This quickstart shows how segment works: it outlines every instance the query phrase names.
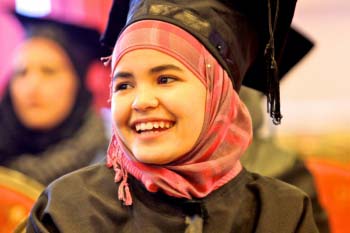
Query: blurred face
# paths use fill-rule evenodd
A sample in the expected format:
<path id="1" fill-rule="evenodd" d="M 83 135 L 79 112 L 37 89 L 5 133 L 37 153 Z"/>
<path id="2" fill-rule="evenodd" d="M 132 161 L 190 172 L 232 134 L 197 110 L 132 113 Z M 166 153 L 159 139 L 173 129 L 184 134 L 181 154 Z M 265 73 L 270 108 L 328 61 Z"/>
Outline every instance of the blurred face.
<path id="1" fill-rule="evenodd" d="M 10 91 L 15 111 L 19 119 L 26 127 L 34 129 L 43 130 L 51 129 L 61 123 L 67 117 L 71 110 L 75 100 L 78 82 L 76 75 L 68 56 L 60 46 L 53 41 L 43 38 L 32 38 L 24 43 L 16 52 L 14 59 L 14 75 L 10 85 Z"/>
<path id="2" fill-rule="evenodd" d="M 140 162 L 155 164 L 165 164 L 173 161 L 184 155 L 192 149 L 196 142 L 201 132 L 203 125 L 205 112 L 206 92 L 206 88 L 196 76 L 181 63 L 175 59 L 163 53 L 154 50 L 146 49 L 130 51 L 120 60 L 113 74 L 113 78 L 112 113 L 117 132 L 126 146 Z"/>

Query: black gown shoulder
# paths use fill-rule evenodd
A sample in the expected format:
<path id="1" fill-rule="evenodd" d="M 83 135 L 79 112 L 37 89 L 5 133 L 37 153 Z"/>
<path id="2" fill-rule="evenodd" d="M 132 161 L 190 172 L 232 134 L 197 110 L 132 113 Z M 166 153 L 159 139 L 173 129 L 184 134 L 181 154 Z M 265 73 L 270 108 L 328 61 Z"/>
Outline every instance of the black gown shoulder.
<path id="1" fill-rule="evenodd" d="M 203 224 L 203 232 L 272 233 L 318 233 L 317 229 L 313 219 L 311 203 L 306 194 L 293 186 L 272 178 L 265 177 L 243 170 L 236 178 L 204 198 L 200 199 L 188 200 L 170 197 L 159 192 L 151 193 L 145 190 L 142 184 L 130 176 L 128 180 L 133 200 L 132 206 L 125 206 L 118 199 L 118 185 L 114 181 L 114 171 L 103 164 L 99 164 L 84 168 L 64 176 L 51 183 L 41 195 L 33 208 L 27 223 L 27 232 L 116 232 L 129 233 L 133 232 L 154 233 L 162 232 L 173 233 L 184 232 L 188 225 L 195 216 L 199 216 Z"/>

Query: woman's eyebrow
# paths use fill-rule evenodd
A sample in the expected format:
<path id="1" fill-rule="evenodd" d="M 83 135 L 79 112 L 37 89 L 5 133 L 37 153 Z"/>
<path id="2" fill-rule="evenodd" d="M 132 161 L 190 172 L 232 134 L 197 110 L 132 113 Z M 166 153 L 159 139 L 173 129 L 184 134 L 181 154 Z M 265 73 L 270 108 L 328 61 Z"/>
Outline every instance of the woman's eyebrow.
<path id="1" fill-rule="evenodd" d="M 170 70 L 183 71 L 181 68 L 175 65 L 169 64 L 164 64 L 166 65 L 162 65 L 151 68 L 151 69 L 149 73 L 156 73 L 167 70 Z"/>
<path id="2" fill-rule="evenodd" d="M 175 65 L 169 64 L 164 64 L 166 65 L 162 65 L 154 67 L 150 69 L 149 73 L 152 74 L 160 72 L 167 70 L 171 70 L 182 71 L 184 70 Z M 126 72 L 122 71 L 121 72 L 117 72 L 113 77 L 113 81 L 118 78 L 131 78 L 135 76 L 130 72 Z"/>
<path id="3" fill-rule="evenodd" d="M 117 79 L 118 78 L 129 78 L 133 77 L 133 74 L 129 72 L 125 72 L 122 71 L 120 72 L 115 73 L 114 77 L 113 75 L 113 81 Z"/>

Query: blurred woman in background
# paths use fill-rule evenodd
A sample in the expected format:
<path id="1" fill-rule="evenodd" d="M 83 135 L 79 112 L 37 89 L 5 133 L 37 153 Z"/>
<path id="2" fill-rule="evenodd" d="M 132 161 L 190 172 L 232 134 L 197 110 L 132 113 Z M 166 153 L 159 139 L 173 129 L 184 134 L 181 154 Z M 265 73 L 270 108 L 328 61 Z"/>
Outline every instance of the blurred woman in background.
<path id="1" fill-rule="evenodd" d="M 99 152 L 105 150 L 107 143 L 103 122 L 100 117 L 92 108 L 92 96 L 86 85 L 86 79 L 89 68 L 99 57 L 99 33 L 94 30 L 51 20 L 15 15 L 25 28 L 26 38 L 17 48 L 13 59 L 12 74 L 0 105 L 0 165 L 19 171 L 43 184 L 47 184 L 51 181 L 60 176 L 76 169 L 93 163 Z"/>

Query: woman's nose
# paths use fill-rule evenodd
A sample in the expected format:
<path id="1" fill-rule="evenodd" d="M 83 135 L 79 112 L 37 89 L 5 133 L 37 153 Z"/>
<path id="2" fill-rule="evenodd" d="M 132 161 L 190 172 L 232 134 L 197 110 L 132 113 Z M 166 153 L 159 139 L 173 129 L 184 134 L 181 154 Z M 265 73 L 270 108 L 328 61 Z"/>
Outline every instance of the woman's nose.
<path id="1" fill-rule="evenodd" d="M 148 90 L 144 90 L 138 92 L 135 97 L 132 104 L 132 108 L 137 111 L 145 111 L 150 109 L 155 108 L 158 106 L 159 102 L 157 98 L 152 91 Z"/>

